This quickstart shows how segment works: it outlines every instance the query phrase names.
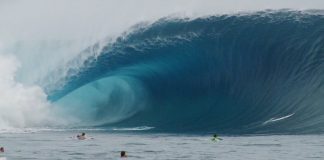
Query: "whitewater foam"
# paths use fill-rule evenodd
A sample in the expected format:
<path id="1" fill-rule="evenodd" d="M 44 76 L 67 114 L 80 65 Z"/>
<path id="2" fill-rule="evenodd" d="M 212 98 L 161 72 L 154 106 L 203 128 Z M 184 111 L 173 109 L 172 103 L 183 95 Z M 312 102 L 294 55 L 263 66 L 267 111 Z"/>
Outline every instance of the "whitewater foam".
<path id="1" fill-rule="evenodd" d="M 15 57 L 11 55 L 0 55 L 0 112 L 0 128 L 21 127 L 36 125 L 40 124 L 45 125 L 49 123 L 51 124 L 53 120 L 49 108 L 50 105 L 47 101 L 47 96 L 39 86 L 27 86 L 19 82 L 15 81 L 15 74 L 19 66 L 19 63 Z"/>

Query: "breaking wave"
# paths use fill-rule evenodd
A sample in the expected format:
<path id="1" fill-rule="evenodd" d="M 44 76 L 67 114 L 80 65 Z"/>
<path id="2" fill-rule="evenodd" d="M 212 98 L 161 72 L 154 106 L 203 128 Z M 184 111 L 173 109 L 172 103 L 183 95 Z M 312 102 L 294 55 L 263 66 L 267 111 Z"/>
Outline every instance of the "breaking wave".
<path id="1" fill-rule="evenodd" d="M 99 49 L 99 53 L 83 61 L 81 68 L 72 68 L 68 71 L 69 75 L 60 79 L 65 85 L 55 89 L 51 86 L 43 87 L 49 96 L 49 100 L 68 115 L 79 117 L 85 126 L 92 126 L 126 128 L 133 128 L 139 126 L 153 126 L 149 131 L 176 132 L 213 132 L 233 134 L 250 133 L 319 133 L 324 131 L 324 17 L 321 11 L 295 11 L 281 10 L 279 11 L 267 11 L 243 14 L 211 16 L 196 18 L 163 18 L 151 24 L 139 24 L 114 41 L 107 42 L 103 47 L 91 46 L 86 50 Z"/>

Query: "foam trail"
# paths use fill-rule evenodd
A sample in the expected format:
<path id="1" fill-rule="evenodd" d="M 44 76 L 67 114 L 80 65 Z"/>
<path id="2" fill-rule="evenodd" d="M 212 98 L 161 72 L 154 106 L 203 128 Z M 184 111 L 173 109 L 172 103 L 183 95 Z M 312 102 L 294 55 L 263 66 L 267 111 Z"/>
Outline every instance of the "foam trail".
<path id="1" fill-rule="evenodd" d="M 280 121 L 288 118 L 294 115 L 296 113 L 293 113 L 282 117 L 276 118 L 272 118 L 264 122 L 263 125 L 265 125 L 269 123 Z"/>
<path id="2" fill-rule="evenodd" d="M 154 129 L 154 127 L 144 126 L 140 126 L 140 127 L 126 128 L 113 128 L 114 131 L 142 131 Z"/>

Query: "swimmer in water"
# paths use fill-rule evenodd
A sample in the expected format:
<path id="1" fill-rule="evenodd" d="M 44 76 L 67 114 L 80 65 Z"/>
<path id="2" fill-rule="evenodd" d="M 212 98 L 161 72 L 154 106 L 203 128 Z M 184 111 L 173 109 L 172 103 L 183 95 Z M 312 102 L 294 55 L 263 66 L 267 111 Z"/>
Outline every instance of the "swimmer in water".
<path id="1" fill-rule="evenodd" d="M 85 140 L 86 138 L 85 133 L 80 134 L 82 135 L 77 135 L 78 140 Z"/>
<path id="2" fill-rule="evenodd" d="M 120 156 L 122 158 L 127 158 L 126 151 L 121 151 Z"/>

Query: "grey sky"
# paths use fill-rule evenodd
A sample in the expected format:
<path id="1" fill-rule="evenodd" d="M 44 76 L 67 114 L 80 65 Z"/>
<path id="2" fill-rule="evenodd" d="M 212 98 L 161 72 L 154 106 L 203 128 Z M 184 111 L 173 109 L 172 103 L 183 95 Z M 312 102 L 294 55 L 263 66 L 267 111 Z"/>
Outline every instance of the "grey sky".
<path id="1" fill-rule="evenodd" d="M 44 38 L 41 34 L 43 30 L 47 31 L 52 30 L 58 30 L 59 33 L 51 32 L 55 34 L 46 33 L 48 36 L 53 38 L 62 36 L 66 36 L 78 38 L 85 35 L 97 36 L 94 34 L 117 34 L 134 24 L 140 21 L 154 20 L 172 14 L 182 14 L 186 16 L 196 16 L 210 14 L 233 13 L 241 11 L 250 11 L 266 9 L 293 8 L 291 9 L 320 9 L 324 8 L 324 0 L 0 0 L 0 36 L 10 37 L 14 34 L 19 33 L 19 36 L 26 36 L 30 39 L 29 33 L 33 33 L 35 39 L 39 36 Z M 26 32 L 20 35 L 21 30 Z"/>

